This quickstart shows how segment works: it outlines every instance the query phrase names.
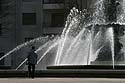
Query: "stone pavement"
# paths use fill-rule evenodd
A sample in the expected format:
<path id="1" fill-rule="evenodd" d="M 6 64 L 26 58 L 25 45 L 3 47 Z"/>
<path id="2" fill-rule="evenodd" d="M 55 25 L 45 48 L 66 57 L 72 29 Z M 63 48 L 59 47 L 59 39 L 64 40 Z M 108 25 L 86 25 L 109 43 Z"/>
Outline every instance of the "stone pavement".
<path id="1" fill-rule="evenodd" d="M 25 78 L 0 78 L 0 83 L 125 83 L 125 79 L 121 79 L 109 78 L 37 78 L 33 79 Z"/>

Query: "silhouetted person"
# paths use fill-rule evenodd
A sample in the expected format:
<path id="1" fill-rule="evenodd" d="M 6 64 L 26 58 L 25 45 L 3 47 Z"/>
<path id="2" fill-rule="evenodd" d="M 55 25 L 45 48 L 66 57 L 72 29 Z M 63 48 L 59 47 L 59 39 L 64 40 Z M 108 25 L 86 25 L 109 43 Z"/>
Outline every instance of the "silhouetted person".
<path id="1" fill-rule="evenodd" d="M 28 57 L 28 71 L 29 77 L 30 77 L 34 78 L 35 70 L 35 66 L 37 63 L 37 58 L 38 56 L 35 52 L 35 47 L 33 45 L 29 53 L 28 54 L 27 59 Z"/>

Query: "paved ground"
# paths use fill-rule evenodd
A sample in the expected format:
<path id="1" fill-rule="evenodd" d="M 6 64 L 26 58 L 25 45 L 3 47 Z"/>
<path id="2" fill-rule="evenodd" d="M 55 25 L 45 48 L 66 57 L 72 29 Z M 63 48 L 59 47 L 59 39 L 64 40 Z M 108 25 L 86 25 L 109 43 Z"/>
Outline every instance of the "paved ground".
<path id="1" fill-rule="evenodd" d="M 33 79 L 25 78 L 0 78 L 0 83 L 125 83 L 125 79 L 115 79 L 101 78 L 37 78 Z"/>

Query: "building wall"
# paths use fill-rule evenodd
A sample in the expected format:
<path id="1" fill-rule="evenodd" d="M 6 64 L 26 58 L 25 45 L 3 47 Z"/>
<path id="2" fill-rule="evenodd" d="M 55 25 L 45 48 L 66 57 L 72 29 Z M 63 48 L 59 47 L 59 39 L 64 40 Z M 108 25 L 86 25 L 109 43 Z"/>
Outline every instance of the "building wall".
<path id="1" fill-rule="evenodd" d="M 8 52 L 10 50 L 15 47 L 15 1 L 13 0 L 1 0 L 1 6 L 0 4 L 1 8 L 1 9 L 0 13 L 1 11 L 0 17 L 0 21 L 1 27 L 0 31 L 1 29 L 0 33 L 1 31 L 0 40 L 0 54 L 4 54 Z M 10 66 L 11 66 L 11 56 L 8 56 L 4 59 L 3 64 L 3 65 Z"/>

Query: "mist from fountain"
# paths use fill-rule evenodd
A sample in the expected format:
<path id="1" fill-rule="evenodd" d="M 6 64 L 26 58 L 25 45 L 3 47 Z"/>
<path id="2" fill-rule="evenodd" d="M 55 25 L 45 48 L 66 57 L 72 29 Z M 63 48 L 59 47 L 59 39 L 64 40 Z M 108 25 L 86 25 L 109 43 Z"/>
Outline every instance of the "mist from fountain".
<path id="1" fill-rule="evenodd" d="M 43 45 L 39 47 L 38 48 L 35 52 L 36 53 L 40 56 L 38 56 L 37 66 L 39 64 L 41 60 L 45 57 L 48 52 L 58 45 L 59 39 L 59 37 L 57 37 L 52 40 L 50 40 Z M 24 59 L 17 67 L 16 70 L 18 70 L 21 66 L 26 65 L 23 63 L 26 63 L 27 59 L 28 58 Z M 41 51 L 44 50 L 44 53 L 42 55 Z M 35 38 L 34 40 L 36 40 Z"/>
<path id="2" fill-rule="evenodd" d="M 113 18 L 113 19 L 117 18 L 116 21 L 111 19 L 110 17 L 107 17 L 107 15 L 110 11 L 109 12 L 106 8 L 107 3 L 109 6 L 111 0 L 109 2 L 104 0 L 100 0 L 96 2 L 96 9 L 92 16 L 88 16 L 89 18 L 86 17 L 87 14 L 85 13 L 80 13 L 83 11 L 78 11 L 77 9 L 73 8 L 67 19 L 66 25 L 64 30 L 65 30 L 61 37 L 61 42 L 59 43 L 56 60 L 55 61 L 55 65 L 91 65 L 91 63 L 97 60 L 99 56 L 97 55 L 103 56 L 104 54 L 105 52 L 109 52 L 108 56 L 111 57 L 113 67 L 114 69 L 115 61 L 115 55 L 114 51 L 115 47 L 114 45 L 115 41 L 114 36 L 114 25 L 121 25 L 121 26 L 125 24 L 124 11 L 123 6 L 124 1 L 120 0 L 122 1 L 116 0 L 116 2 L 114 4 L 118 5 L 116 13 L 117 17 Z M 104 52 L 102 52 L 103 54 L 100 54 L 102 50 L 106 50 Z M 106 51 L 107 46 L 110 51 Z M 68 24 L 68 29 L 67 27 Z M 106 60 L 108 61 L 110 60 Z M 107 63 L 108 66 L 108 62 Z M 103 65 L 102 63 L 101 65 Z"/>
<path id="3" fill-rule="evenodd" d="M 47 41 L 48 39 L 48 37 L 40 37 L 35 39 L 34 39 L 30 41 L 29 41 L 17 46 L 17 47 L 5 54 L 4 56 L 0 57 L 0 61 L 1 60 L 15 52 L 23 48 L 24 47 L 31 45 L 34 43 L 36 43 L 42 41 Z"/>

